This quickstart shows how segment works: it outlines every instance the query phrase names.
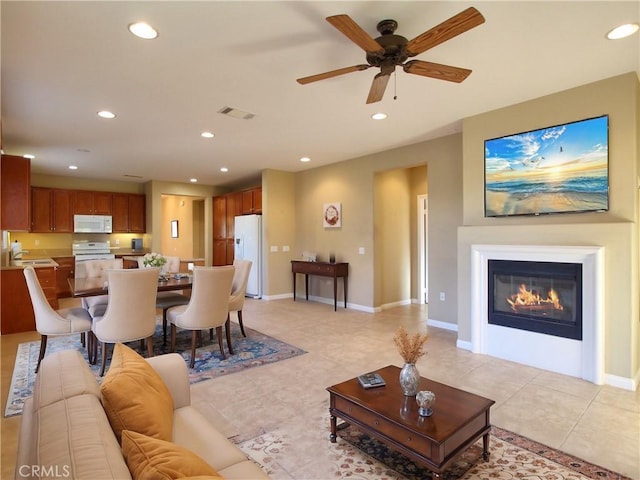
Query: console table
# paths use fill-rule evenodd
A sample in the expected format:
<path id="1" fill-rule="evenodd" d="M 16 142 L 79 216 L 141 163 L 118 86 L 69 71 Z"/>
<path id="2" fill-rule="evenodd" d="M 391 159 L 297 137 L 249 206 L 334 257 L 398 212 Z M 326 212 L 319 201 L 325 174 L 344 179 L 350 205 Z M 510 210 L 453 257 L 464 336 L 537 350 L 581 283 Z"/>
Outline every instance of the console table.
<path id="1" fill-rule="evenodd" d="M 292 266 L 293 284 L 293 296 L 294 302 L 296 297 L 296 274 L 300 273 L 305 275 L 305 288 L 306 300 L 308 300 L 309 275 L 329 277 L 333 277 L 334 303 L 334 311 L 337 311 L 337 278 L 343 278 L 344 294 L 344 306 L 347 307 L 348 263 L 334 263 L 320 262 L 298 261 L 291 261 Z"/>

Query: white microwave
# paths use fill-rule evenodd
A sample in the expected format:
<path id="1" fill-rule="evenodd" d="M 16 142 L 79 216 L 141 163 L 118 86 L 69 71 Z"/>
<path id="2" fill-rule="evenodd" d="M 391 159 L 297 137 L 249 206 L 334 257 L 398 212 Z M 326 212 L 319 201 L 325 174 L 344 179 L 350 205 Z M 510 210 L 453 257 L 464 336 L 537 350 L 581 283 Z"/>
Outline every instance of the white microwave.
<path id="1" fill-rule="evenodd" d="M 74 215 L 74 233 L 112 233 L 112 216 L 108 215 Z"/>

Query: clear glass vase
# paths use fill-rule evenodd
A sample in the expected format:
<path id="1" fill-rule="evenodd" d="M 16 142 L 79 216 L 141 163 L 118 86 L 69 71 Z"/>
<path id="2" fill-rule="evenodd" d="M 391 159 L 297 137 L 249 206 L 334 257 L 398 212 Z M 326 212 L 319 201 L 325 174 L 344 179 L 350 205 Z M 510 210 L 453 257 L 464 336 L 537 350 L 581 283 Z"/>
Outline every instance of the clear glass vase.
<path id="1" fill-rule="evenodd" d="M 420 376 L 419 372 L 414 363 L 405 363 L 400 372 L 399 378 L 399 382 L 405 396 L 415 396 L 419 390 Z"/>

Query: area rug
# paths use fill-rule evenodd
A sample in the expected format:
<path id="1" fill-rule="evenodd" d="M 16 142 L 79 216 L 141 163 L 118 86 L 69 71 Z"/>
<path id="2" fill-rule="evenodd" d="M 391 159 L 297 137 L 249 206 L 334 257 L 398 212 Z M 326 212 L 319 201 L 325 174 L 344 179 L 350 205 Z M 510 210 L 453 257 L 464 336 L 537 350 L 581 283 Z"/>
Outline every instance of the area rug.
<path id="1" fill-rule="evenodd" d="M 191 384 L 258 366 L 279 361 L 306 353 L 301 349 L 249 328 L 245 327 L 246 337 L 242 336 L 239 326 L 232 321 L 231 335 L 234 355 L 229 354 L 225 339 L 224 344 L 227 358 L 223 359 L 220 353 L 216 336 L 211 342 L 208 332 L 203 332 L 203 345 L 196 350 L 196 363 L 193 369 L 188 369 Z M 23 399 L 32 395 L 32 390 L 35 380 L 35 369 L 39 352 L 40 341 L 19 344 L 4 417 L 22 414 Z M 79 334 L 49 338 L 46 352 L 46 356 L 57 351 L 74 349 L 80 351 L 87 360 L 87 351 L 82 347 Z M 191 352 L 191 331 L 178 329 L 176 337 L 176 352 L 181 354 L 188 366 Z M 169 338 L 166 347 L 162 345 L 162 327 L 158 325 L 154 339 L 154 355 L 169 353 Z M 89 365 L 99 381 L 100 365 Z M 140 342 L 133 342 L 128 345 L 140 351 L 141 355 L 146 356 L 146 350 L 143 352 L 139 350 Z M 109 346 L 108 363 L 113 346 Z"/>
<path id="2" fill-rule="evenodd" d="M 493 426 L 490 435 L 490 456 L 488 461 L 482 460 L 482 441 L 480 440 L 457 458 L 454 462 L 439 478 L 446 480 L 581 480 L 593 479 L 614 480 L 627 480 L 631 479 L 503 429 Z M 360 480 L 426 480 L 434 478 L 429 470 L 418 465 L 364 433 L 356 427 L 351 426 L 338 432 L 338 442 L 330 443 L 324 431 L 317 432 L 327 438 L 326 469 L 313 478 L 326 478 Z M 290 460 L 291 452 L 296 450 L 296 437 L 283 431 L 266 433 L 238 443 L 239 448 L 261 465 L 273 480 L 295 478 L 295 473 L 290 471 L 291 465 Z"/>
<path id="3" fill-rule="evenodd" d="M 445 480 L 468 479 L 516 479 L 529 478 L 558 480 L 563 479 L 576 480 L 580 479 L 627 480 L 631 479 L 606 469 L 506 430 L 492 426 L 490 436 L 490 456 L 488 461 L 482 460 L 482 440 L 478 441 L 463 453 L 440 478 Z M 430 471 L 417 465 L 403 455 L 391 449 L 354 427 L 349 427 L 338 434 L 341 438 L 355 447 L 388 467 L 408 480 L 417 480 L 433 478 Z"/>

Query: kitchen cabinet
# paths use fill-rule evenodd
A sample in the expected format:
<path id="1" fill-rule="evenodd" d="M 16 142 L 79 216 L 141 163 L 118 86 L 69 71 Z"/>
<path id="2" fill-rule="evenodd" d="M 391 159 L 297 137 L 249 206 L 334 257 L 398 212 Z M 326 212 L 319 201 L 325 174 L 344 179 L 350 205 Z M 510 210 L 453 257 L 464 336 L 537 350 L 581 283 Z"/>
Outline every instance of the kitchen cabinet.
<path id="1" fill-rule="evenodd" d="M 13 268 L 1 270 L 0 295 L 0 331 L 2 335 L 36 330 L 34 312 L 22 268 Z M 56 294 L 56 270 L 52 267 L 43 267 L 35 269 L 39 281 L 50 305 L 57 310 L 59 306 Z"/>
<path id="2" fill-rule="evenodd" d="M 252 189 L 246 190 L 242 192 L 242 214 L 258 214 L 262 213 L 262 187 L 258 187 Z"/>
<path id="3" fill-rule="evenodd" d="M 30 160 L 26 158 L 12 155 L 2 155 L 0 162 L 0 230 L 25 231 L 29 231 L 31 221 L 30 182 Z"/>
<path id="4" fill-rule="evenodd" d="M 146 232 L 146 199 L 145 195 L 131 194 L 129 196 L 129 232 L 134 233 L 142 233 Z"/>
<path id="5" fill-rule="evenodd" d="M 31 204 L 32 208 L 31 215 L 31 232 L 36 233 L 73 233 L 73 204 L 74 190 L 31 187 Z"/>
<path id="6" fill-rule="evenodd" d="M 112 211 L 113 233 L 144 233 L 146 229 L 145 215 L 146 201 L 145 195 L 120 193 L 112 193 Z"/>
<path id="7" fill-rule="evenodd" d="M 112 193 L 99 191 L 94 191 L 74 190 L 74 214 L 105 215 L 112 215 Z"/>
<path id="8" fill-rule="evenodd" d="M 233 264 L 234 258 L 234 228 L 235 216 L 242 215 L 243 208 L 242 203 L 243 192 L 234 192 L 213 198 L 213 265 L 216 266 Z"/>
<path id="9" fill-rule="evenodd" d="M 75 274 L 74 270 L 75 266 L 75 259 L 72 255 L 68 257 L 56 257 L 52 259 L 58 264 L 58 268 L 56 270 L 56 298 L 64 298 L 71 297 L 72 293 L 69 284 L 69 279 L 73 279 Z"/>
<path id="10" fill-rule="evenodd" d="M 234 192 L 226 195 L 227 200 L 226 217 L 226 238 L 232 242 L 234 238 L 235 220 L 235 216 L 239 216 L 242 215 L 242 192 Z M 228 254 L 227 257 L 227 264 L 233 264 L 233 255 L 230 259 Z"/>

